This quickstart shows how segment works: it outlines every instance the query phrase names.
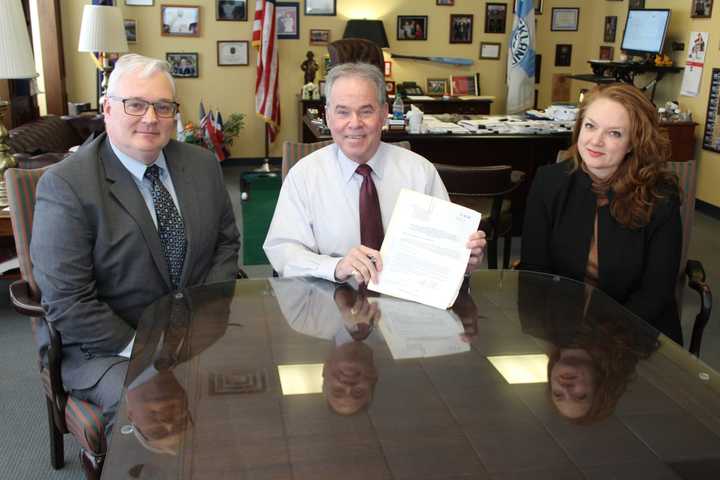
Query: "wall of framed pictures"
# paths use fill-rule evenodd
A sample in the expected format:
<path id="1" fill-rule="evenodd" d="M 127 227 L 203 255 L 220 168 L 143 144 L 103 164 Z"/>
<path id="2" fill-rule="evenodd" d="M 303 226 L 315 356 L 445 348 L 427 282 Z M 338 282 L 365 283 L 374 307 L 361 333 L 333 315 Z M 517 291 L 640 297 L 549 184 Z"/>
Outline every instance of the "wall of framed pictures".
<path id="1" fill-rule="evenodd" d="M 327 43 L 341 38 L 348 18 L 381 18 L 391 47 L 385 51 L 406 55 L 462 57 L 473 60 L 470 67 L 452 67 L 438 63 L 385 58 L 390 62 L 388 81 L 399 82 L 414 81 L 424 89 L 431 85 L 433 94 L 448 90 L 441 87 L 451 76 L 480 74 L 481 95 L 495 96 L 492 113 L 505 113 L 507 52 L 516 0 L 438 0 L 427 2 L 421 8 L 406 0 L 289 0 L 284 3 L 297 5 L 295 27 L 288 21 L 293 38 L 279 39 L 281 105 L 284 122 L 278 142 L 272 146 L 271 155 L 280 155 L 282 140 L 297 140 L 297 96 L 303 84 L 303 72 L 299 69 L 308 51 L 312 51 L 318 64 L 322 65 Z M 248 121 L 232 152 L 234 156 L 255 157 L 262 155 L 262 123 L 254 117 L 255 50 L 250 44 L 245 57 L 245 43 L 251 40 L 255 0 L 115 0 L 122 7 L 128 33 L 135 38 L 129 50 L 164 59 L 167 53 L 197 54 L 197 76 L 178 77 L 177 84 L 184 114 L 194 121 L 200 98 L 211 108 L 245 113 Z M 553 75 L 590 72 L 586 60 L 610 55 L 618 59 L 629 0 L 533 0 L 536 16 L 536 50 L 544 59 L 536 83 L 538 107 L 543 108 L 551 103 Z M 668 45 L 674 40 L 686 43 L 690 31 L 710 31 L 707 65 L 720 65 L 720 18 L 719 2 L 692 0 L 645 0 L 645 8 L 673 8 Z M 84 0 L 63 2 L 62 17 L 64 50 L 69 101 L 93 101 L 95 93 L 91 63 L 76 48 Z M 178 25 L 174 31 L 193 35 L 163 35 L 162 5 L 171 5 L 187 8 L 200 7 L 197 27 Z M 706 115 L 710 73 L 709 68 L 697 97 L 679 97 L 682 106 L 691 110 L 696 121 L 703 123 Z M 658 86 L 656 100 L 661 101 L 678 98 L 680 75 L 666 77 Z M 720 161 L 703 162 L 706 158 L 715 159 L 718 154 L 698 147 L 701 171 L 720 182 Z M 702 177 L 698 192 L 720 206 L 720 197 Z M 571 81 L 569 98 L 575 100 L 580 89 L 591 87 L 587 82 Z M 398 32 L 399 17 L 421 21 L 417 24 L 402 23 Z M 553 9 L 561 9 L 555 16 L 555 32 L 553 28 Z M 572 46 L 561 48 L 563 54 L 557 57 L 558 45 Z M 322 68 L 315 79 L 322 80 Z"/>

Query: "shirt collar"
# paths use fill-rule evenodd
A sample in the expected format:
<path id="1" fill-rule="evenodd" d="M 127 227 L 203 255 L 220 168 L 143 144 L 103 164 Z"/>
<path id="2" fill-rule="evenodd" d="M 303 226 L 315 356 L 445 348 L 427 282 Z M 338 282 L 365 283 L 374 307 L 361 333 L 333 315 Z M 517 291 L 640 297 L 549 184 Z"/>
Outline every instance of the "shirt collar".
<path id="1" fill-rule="evenodd" d="M 346 184 L 351 180 L 359 164 L 347 157 L 336 144 L 338 164 L 341 172 L 341 177 Z M 385 161 L 384 162 L 385 146 L 382 142 L 379 145 L 378 149 L 373 156 L 367 163 L 371 168 L 376 176 L 380 179 L 383 177 Z"/>
<path id="2" fill-rule="evenodd" d="M 142 182 L 146 170 L 148 166 L 142 162 L 131 157 L 123 152 L 111 142 L 109 142 L 112 149 L 117 158 L 119 159 L 122 164 L 132 175 L 137 181 Z M 161 175 L 167 174 L 167 164 L 162 149 L 154 163 L 154 164 L 161 168 Z"/>

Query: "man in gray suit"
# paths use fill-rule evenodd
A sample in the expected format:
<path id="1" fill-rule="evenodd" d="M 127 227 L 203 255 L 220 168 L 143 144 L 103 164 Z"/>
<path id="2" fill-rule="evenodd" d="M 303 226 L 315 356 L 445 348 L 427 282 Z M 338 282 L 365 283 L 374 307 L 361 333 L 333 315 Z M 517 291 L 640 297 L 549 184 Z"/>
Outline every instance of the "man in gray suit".
<path id="1" fill-rule="evenodd" d="M 46 172 L 39 181 L 30 250 L 34 271 L 48 319 L 62 336 L 62 383 L 73 395 L 101 406 L 108 434 L 116 411 L 139 318 L 144 308 L 165 294 L 187 286 L 234 279 L 238 271 L 239 233 L 218 162 L 206 149 L 170 140 L 175 124 L 175 87 L 166 62 L 128 53 L 117 62 L 109 82 L 104 111 L 107 132 Z M 47 332 L 41 332 L 41 354 L 47 350 Z"/>

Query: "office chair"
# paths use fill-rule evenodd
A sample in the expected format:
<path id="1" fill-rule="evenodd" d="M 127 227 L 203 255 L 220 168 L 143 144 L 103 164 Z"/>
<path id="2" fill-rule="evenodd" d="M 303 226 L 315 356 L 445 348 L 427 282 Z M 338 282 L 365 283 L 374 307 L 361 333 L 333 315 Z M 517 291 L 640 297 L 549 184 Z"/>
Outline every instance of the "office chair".
<path id="1" fill-rule="evenodd" d="M 47 321 L 40 302 L 41 294 L 34 279 L 29 251 L 34 213 L 36 186 L 41 176 L 49 167 L 31 170 L 9 169 L 5 172 L 5 177 L 15 244 L 21 271 L 21 279 L 10 284 L 10 298 L 17 312 L 30 317 L 34 336 L 45 334 L 49 336 L 50 342 L 47 353 L 47 366 L 38 355 L 38 366 L 45 393 L 49 426 L 51 466 L 55 469 L 64 467 L 64 434 L 71 433 L 80 445 L 80 459 L 87 480 L 99 479 L 107 447 L 102 414 L 100 408 L 88 402 L 73 397 L 64 391 L 61 375 L 62 340 L 55 328 Z"/>
<path id="2" fill-rule="evenodd" d="M 699 357 L 703 332 L 709 320 L 712 308 L 712 295 L 710 287 L 706 282 L 706 277 L 702 263 L 697 260 L 688 259 L 688 251 L 694 218 L 696 194 L 696 186 L 697 164 L 694 160 L 683 162 L 667 162 L 666 166 L 667 170 L 674 172 L 678 177 L 682 203 L 680 212 L 683 226 L 683 236 L 681 260 L 676 289 L 676 295 L 678 306 L 682 314 L 682 298 L 686 281 L 689 287 L 697 292 L 700 298 L 700 310 L 695 319 L 692 330 L 690 343 L 688 348 L 691 353 Z"/>
<path id="3" fill-rule="evenodd" d="M 509 269 L 512 238 L 512 220 L 510 195 L 523 181 L 525 174 L 520 171 L 513 171 L 511 166 L 507 165 L 483 166 L 460 166 L 440 164 L 435 164 L 436 168 L 447 189 L 452 202 L 468 207 L 481 213 L 482 217 L 479 229 L 486 232 L 488 268 L 497 269 L 498 251 L 498 238 L 504 237 L 503 260 L 503 268 Z"/>

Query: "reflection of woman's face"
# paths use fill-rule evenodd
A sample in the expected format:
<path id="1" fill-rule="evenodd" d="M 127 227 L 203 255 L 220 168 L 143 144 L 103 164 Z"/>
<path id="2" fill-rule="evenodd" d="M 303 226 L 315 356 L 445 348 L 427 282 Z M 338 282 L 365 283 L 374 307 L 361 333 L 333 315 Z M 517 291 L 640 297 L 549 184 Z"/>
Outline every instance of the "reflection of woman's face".
<path id="1" fill-rule="evenodd" d="M 592 359 L 586 350 L 580 349 L 562 349 L 560 353 L 560 357 L 550 372 L 551 392 L 552 400 L 560 413 L 567 418 L 581 418 L 590 410 L 595 392 L 595 370 Z"/>

